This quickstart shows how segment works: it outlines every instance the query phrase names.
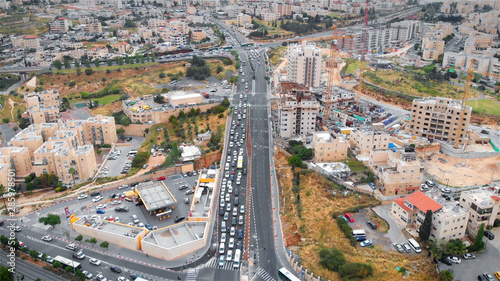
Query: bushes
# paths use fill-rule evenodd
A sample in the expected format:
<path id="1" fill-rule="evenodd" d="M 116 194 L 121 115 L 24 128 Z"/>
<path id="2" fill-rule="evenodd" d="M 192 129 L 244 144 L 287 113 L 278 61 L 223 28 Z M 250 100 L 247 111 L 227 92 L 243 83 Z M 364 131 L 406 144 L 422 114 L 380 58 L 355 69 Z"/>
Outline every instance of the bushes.
<path id="1" fill-rule="evenodd" d="M 350 240 L 351 245 L 354 246 L 356 245 L 356 241 L 355 240 L 352 236 L 352 229 L 343 218 L 335 217 L 337 218 L 335 218 L 339 227 L 343 232 L 346 238 Z"/>
<path id="2" fill-rule="evenodd" d="M 146 164 L 150 156 L 151 155 L 147 152 L 139 152 L 133 160 L 132 163 L 132 167 L 137 168 L 142 168 L 143 165 Z"/>
<path id="3" fill-rule="evenodd" d="M 92 69 L 88 68 L 89 69 L 85 69 L 85 74 L 89 76 L 93 74 L 94 72 Z"/>
<path id="4" fill-rule="evenodd" d="M 320 258 L 320 265 L 321 265 L 327 269 L 333 271 L 338 272 L 341 268 L 343 266 L 347 263 L 347 261 L 343 254 L 340 250 L 333 248 L 327 249 L 329 248 L 324 248 L 326 249 L 321 249 L 319 254 Z"/>
<path id="5" fill-rule="evenodd" d="M 365 278 L 369 277 L 373 275 L 373 270 L 372 266 L 367 264 L 361 263 L 348 263 L 346 259 L 341 251 L 335 248 L 325 248 L 320 250 L 319 254 L 320 258 L 320 264 L 327 269 L 333 271 L 338 272 L 342 280 L 361 280 Z"/>
<path id="6" fill-rule="evenodd" d="M 367 264 L 361 263 L 347 263 L 340 268 L 339 275 L 341 276 L 342 280 L 362 280 L 373 275 L 373 270 L 372 266 Z"/>
<path id="7" fill-rule="evenodd" d="M 131 124 L 131 120 L 130 119 L 123 111 L 118 111 L 120 112 L 116 112 L 112 113 L 112 115 L 115 119 L 115 123 L 118 124 L 122 125 L 127 126 Z"/>

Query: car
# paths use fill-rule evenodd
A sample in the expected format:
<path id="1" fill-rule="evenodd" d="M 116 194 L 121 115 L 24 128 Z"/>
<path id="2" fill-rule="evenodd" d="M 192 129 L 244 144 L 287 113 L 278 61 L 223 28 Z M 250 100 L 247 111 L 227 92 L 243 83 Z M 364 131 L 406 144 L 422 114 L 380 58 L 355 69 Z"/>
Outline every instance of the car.
<path id="1" fill-rule="evenodd" d="M 130 280 L 125 277 L 121 276 L 119 278 L 118 276 L 118 281 L 128 281 Z"/>
<path id="2" fill-rule="evenodd" d="M 451 262 L 456 264 L 460 264 L 461 263 L 461 259 L 457 257 L 453 256 L 449 256 L 445 258 L 447 259 Z"/>
<path id="3" fill-rule="evenodd" d="M 238 219 L 238 223 L 239 225 L 243 225 L 244 221 L 244 216 L 242 215 L 240 215 Z"/>
<path id="4" fill-rule="evenodd" d="M 373 222 L 371 221 L 367 221 L 367 224 L 371 227 L 369 228 L 376 229 L 377 229 L 377 225 Z"/>
<path id="5" fill-rule="evenodd" d="M 484 236 L 488 238 L 489 240 L 493 240 L 495 237 L 495 236 L 491 231 L 485 230 L 484 232 Z"/>
<path id="6" fill-rule="evenodd" d="M 224 255 L 220 255 L 219 258 L 219 264 L 218 262 L 219 267 L 223 267 L 225 263 L 225 257 Z"/>
<path id="7" fill-rule="evenodd" d="M 101 195 L 101 193 L 97 191 L 98 192 L 94 192 L 89 195 L 92 196 L 92 197 Z"/>
<path id="8" fill-rule="evenodd" d="M 238 232 L 238 236 L 237 234 L 238 239 L 243 239 L 243 229 L 239 229 Z"/>
<path id="9" fill-rule="evenodd" d="M 144 169 L 148 168 L 149 164 L 144 164 L 142 168 Z M 152 155 L 156 156 L 156 153 L 155 153 Z"/>
<path id="10" fill-rule="evenodd" d="M 230 236 L 233 236 L 231 237 L 235 236 L 236 232 L 236 231 L 235 227 L 231 227 L 230 232 Z"/>
<path id="11" fill-rule="evenodd" d="M 90 264 L 94 264 L 93 265 L 97 266 L 101 264 L 101 261 L 95 258 L 90 258 L 89 260 Z"/>
<path id="12" fill-rule="evenodd" d="M 494 278 L 491 274 L 487 273 L 483 273 L 482 276 L 486 279 L 484 280 L 493 281 L 494 279 Z"/>
<path id="13" fill-rule="evenodd" d="M 103 199 L 103 197 L 99 195 L 100 196 L 95 197 L 92 201 L 95 203 Z"/>
<path id="14" fill-rule="evenodd" d="M 136 215 L 132 215 L 132 219 L 133 223 L 138 224 L 139 222 L 139 220 L 137 216 Z"/>
<path id="15" fill-rule="evenodd" d="M 428 187 L 433 187 L 434 185 L 435 184 L 431 181 L 430 180 L 426 180 L 425 183 Z"/>
<path id="16" fill-rule="evenodd" d="M 411 248 L 407 243 L 403 243 L 405 244 L 402 244 L 402 246 L 407 253 L 410 253 L 411 252 Z"/>
<path id="17" fill-rule="evenodd" d="M 88 280 L 92 279 L 93 275 L 93 274 L 85 270 L 84 270 L 81 272 L 85 275 L 86 279 L 90 279 Z"/>
<path id="18" fill-rule="evenodd" d="M 228 250 L 226 257 L 226 261 L 232 261 L 232 250 Z"/>
<path id="19" fill-rule="evenodd" d="M 235 244 L 235 242 L 234 238 L 230 238 L 229 241 L 228 247 L 229 249 L 233 249 Z"/>
<path id="20" fill-rule="evenodd" d="M 164 176 L 162 176 L 158 178 L 157 181 L 161 181 L 166 179 L 166 177 Z"/>
<path id="21" fill-rule="evenodd" d="M 138 223 L 138 227 L 143 228 L 145 228 L 145 224 L 141 222 L 142 223 Z"/>
<path id="22" fill-rule="evenodd" d="M 46 256 L 46 262 L 52 264 L 54 259 L 54 258 L 50 256 Z"/>
<path id="23" fill-rule="evenodd" d="M 226 206 L 226 212 L 228 212 L 228 214 L 231 210 L 231 205 L 228 203 Z"/>
<path id="24" fill-rule="evenodd" d="M 475 259 L 476 257 L 475 255 L 470 253 L 467 253 L 463 255 L 463 259 Z"/>
<path id="25" fill-rule="evenodd" d="M 355 220 L 353 216 L 349 213 L 345 213 L 344 215 L 349 221 L 350 222 L 352 223 L 356 221 Z"/>
<path id="26" fill-rule="evenodd" d="M 122 272 L 121 268 L 117 267 L 110 267 L 110 270 L 115 273 L 121 273 Z"/>
<path id="27" fill-rule="evenodd" d="M 98 214 L 104 214 L 105 212 L 105 211 L 101 209 L 97 209 L 96 212 Z"/>
<path id="28" fill-rule="evenodd" d="M 365 236 L 359 235 L 361 236 L 355 236 L 354 239 L 358 242 L 364 241 L 366 240 L 366 236 Z"/>
<path id="29" fill-rule="evenodd" d="M 118 189 L 119 189 L 119 190 L 128 188 L 130 186 L 126 184 L 121 185 Z"/>
<path id="30" fill-rule="evenodd" d="M 52 241 L 53 238 L 51 236 L 47 235 L 45 237 L 44 235 L 41 239 L 41 240 L 48 242 Z"/>
<path id="31" fill-rule="evenodd" d="M 222 233 L 221 236 L 220 243 L 225 243 L 227 239 L 227 237 L 226 233 Z"/>
<path id="32" fill-rule="evenodd" d="M 97 280 L 100 281 L 107 281 L 107 278 L 101 274 L 97 274 L 96 277 Z"/>
<path id="33" fill-rule="evenodd" d="M 123 199 L 128 202 L 132 202 L 134 201 L 130 198 L 126 197 Z"/>
<path id="34" fill-rule="evenodd" d="M 232 217 L 231 224 L 231 225 L 235 226 L 237 223 L 236 217 Z"/>
<path id="35" fill-rule="evenodd" d="M 373 242 L 370 240 L 364 240 L 366 241 L 362 241 L 360 244 L 361 247 L 365 247 L 373 245 Z"/>
<path id="36" fill-rule="evenodd" d="M 447 187 L 443 187 L 442 189 L 441 187 L 441 192 L 447 193 L 451 193 L 451 189 Z"/>
<path id="37" fill-rule="evenodd" d="M 194 193 L 195 192 L 191 189 L 190 189 L 186 191 L 185 194 L 185 195 L 189 195 Z"/>
<path id="38" fill-rule="evenodd" d="M 395 243 L 393 245 L 397 250 L 398 252 L 403 253 L 405 251 L 402 246 L 401 244 Z"/>
<path id="39" fill-rule="evenodd" d="M 73 255 L 73 257 L 80 259 L 84 259 L 85 257 L 85 255 L 82 250 L 77 251 L 79 252 L 74 252 Z"/>
<path id="40" fill-rule="evenodd" d="M 185 217 L 184 216 L 178 217 L 180 216 L 176 216 L 176 218 L 174 220 L 175 224 L 176 223 L 180 222 L 185 219 Z"/>
<path id="41" fill-rule="evenodd" d="M 83 194 L 77 197 L 78 201 L 79 200 L 87 198 L 89 196 L 87 194 Z"/>

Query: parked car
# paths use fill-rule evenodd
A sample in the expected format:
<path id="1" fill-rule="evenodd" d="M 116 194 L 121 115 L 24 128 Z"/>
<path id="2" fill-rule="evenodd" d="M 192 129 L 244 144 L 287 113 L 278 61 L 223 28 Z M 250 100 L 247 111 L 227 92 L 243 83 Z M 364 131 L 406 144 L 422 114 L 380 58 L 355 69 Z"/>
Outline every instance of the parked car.
<path id="1" fill-rule="evenodd" d="M 365 247 L 373 245 L 373 242 L 370 240 L 364 240 L 366 241 L 362 241 L 360 244 L 361 247 Z"/>
<path id="2" fill-rule="evenodd" d="M 461 263 L 461 259 L 457 257 L 453 256 L 447 256 L 446 259 L 447 259 L 451 262 L 456 264 L 460 264 Z"/>
<path id="3" fill-rule="evenodd" d="M 491 231 L 485 230 L 484 232 L 484 236 L 488 238 L 489 240 L 493 240 L 495 237 L 495 236 Z"/>
<path id="4" fill-rule="evenodd" d="M 180 222 L 186 218 L 183 216 L 179 217 L 178 215 L 174 220 L 175 224 L 176 223 Z"/>
<path id="5" fill-rule="evenodd" d="M 96 213 L 99 214 L 104 214 L 105 212 L 105 211 L 101 209 L 97 209 Z"/>
<path id="6" fill-rule="evenodd" d="M 405 251 L 401 244 L 395 243 L 393 245 L 397 250 L 398 252 L 403 253 Z"/>
<path id="7" fill-rule="evenodd" d="M 373 222 L 371 221 L 367 221 L 367 224 L 371 227 L 369 228 L 376 229 L 377 229 L 377 225 Z"/>
<path id="8" fill-rule="evenodd" d="M 475 259 L 476 257 L 475 255 L 470 253 L 467 253 L 463 255 L 463 259 Z"/>
<path id="9" fill-rule="evenodd" d="M 349 220 L 349 222 L 355 222 L 355 220 L 353 216 L 349 213 L 347 213 L 343 216 Z"/>
<path id="10" fill-rule="evenodd" d="M 87 194 L 83 194 L 77 197 L 78 201 L 79 200 L 87 198 L 89 196 Z"/>
<path id="11" fill-rule="evenodd" d="M 487 273 L 483 273 L 483 274 L 478 276 L 478 280 L 493 281 L 494 281 L 494 278 L 491 274 Z"/>
<path id="12" fill-rule="evenodd" d="M 406 243 L 404 244 L 402 244 L 402 246 L 407 253 L 410 253 L 411 251 L 411 247 Z"/>
<path id="13" fill-rule="evenodd" d="M 166 179 L 166 177 L 164 176 L 162 176 L 158 178 L 157 181 L 161 181 Z"/>

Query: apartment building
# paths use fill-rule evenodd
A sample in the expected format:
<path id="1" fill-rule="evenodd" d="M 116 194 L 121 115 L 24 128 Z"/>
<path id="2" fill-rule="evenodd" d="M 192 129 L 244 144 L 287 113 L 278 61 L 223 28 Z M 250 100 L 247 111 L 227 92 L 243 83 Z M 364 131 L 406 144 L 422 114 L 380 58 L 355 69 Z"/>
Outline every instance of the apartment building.
<path id="1" fill-rule="evenodd" d="M 24 177 L 29 175 L 31 170 L 32 166 L 30 159 L 29 152 L 28 148 L 24 147 L 2 147 L 0 150 L 0 164 L 7 164 L 11 168 L 15 169 L 16 177 Z"/>
<path id="2" fill-rule="evenodd" d="M 451 23 L 445 22 L 437 22 L 434 26 L 431 31 L 434 35 L 440 39 L 442 39 L 452 34 L 453 30 L 453 27 Z"/>
<path id="3" fill-rule="evenodd" d="M 444 53 L 444 51 L 445 41 L 435 37 L 425 37 L 422 42 L 423 55 L 422 58 L 426 60 L 437 60 L 439 56 L 440 55 Z"/>
<path id="4" fill-rule="evenodd" d="M 192 41 L 196 41 L 198 42 L 206 38 L 206 36 L 205 32 L 201 29 L 193 29 L 191 35 L 191 39 Z"/>
<path id="5" fill-rule="evenodd" d="M 188 32 L 188 26 L 187 22 L 180 20 L 173 20 L 168 23 L 168 25 L 169 27 L 174 29 L 177 32 L 181 34 L 187 34 Z"/>
<path id="6" fill-rule="evenodd" d="M 115 143 L 117 141 L 116 128 L 114 117 L 98 115 L 94 117 L 90 117 L 86 120 L 67 120 L 65 123 L 61 122 L 59 130 L 75 130 L 77 133 L 78 144 L 90 144 L 94 145 L 111 144 Z"/>
<path id="7" fill-rule="evenodd" d="M 311 134 L 315 131 L 316 117 L 320 111 L 320 104 L 314 97 L 309 90 L 309 88 L 296 83 L 282 82 L 280 85 L 281 89 L 280 94 L 280 100 L 278 105 L 277 126 L 280 137 L 287 138 L 298 136 L 305 136 Z"/>
<path id="8" fill-rule="evenodd" d="M 84 145 L 82 146 L 64 148 L 55 153 L 54 157 L 56 168 L 56 173 L 63 183 L 69 183 L 75 180 L 87 180 L 93 178 L 97 170 L 97 165 L 93 145 Z M 76 170 L 76 174 L 72 175 L 68 169 L 72 168 Z"/>
<path id="9" fill-rule="evenodd" d="M 252 23 L 252 18 L 251 16 L 246 14 L 240 13 L 237 17 L 237 22 L 238 26 L 245 27 L 246 27 Z"/>
<path id="10" fill-rule="evenodd" d="M 401 47 L 406 41 L 411 39 L 416 36 L 416 33 L 420 31 L 420 22 L 409 21 L 408 23 L 396 23 L 393 28 L 371 28 L 373 27 L 365 28 L 341 28 L 337 29 L 337 35 L 339 36 L 350 35 L 354 37 L 350 38 L 344 38 L 337 40 L 337 45 L 339 49 L 346 51 L 359 52 L 364 49 L 366 52 L 375 53 L 380 53 L 392 50 L 393 49 Z M 365 42 L 363 46 L 363 38 L 365 38 Z"/>
<path id="11" fill-rule="evenodd" d="M 451 142 L 455 140 L 460 121 L 462 124 L 462 128 L 460 134 L 460 144 L 467 140 L 467 130 L 472 112 L 472 108 L 467 106 L 462 120 L 459 121 L 462 102 L 448 98 L 436 97 L 427 97 L 429 98 L 414 99 L 412 103 L 412 109 L 409 126 L 406 127 L 405 131 L 411 135 Z"/>
<path id="12" fill-rule="evenodd" d="M 179 34 L 177 35 L 173 35 L 169 37 L 170 41 L 173 46 L 183 46 L 187 45 L 187 37 L 188 36 Z"/>
<path id="13" fill-rule="evenodd" d="M 96 21 L 88 23 L 84 25 L 83 24 L 83 29 L 86 34 L 91 34 L 89 35 L 96 34 L 102 34 L 102 29 L 101 22 L 97 20 Z"/>
<path id="14" fill-rule="evenodd" d="M 62 33 L 67 32 L 72 25 L 71 19 L 70 21 L 69 19 L 62 17 L 58 17 L 49 23 L 49 29 L 51 32 L 55 32 Z"/>
<path id="15" fill-rule="evenodd" d="M 347 158 L 347 143 L 344 137 L 340 136 L 334 136 L 327 132 L 315 132 L 313 135 L 312 147 L 314 154 L 313 162 L 337 162 L 343 159 Z"/>
<path id="16" fill-rule="evenodd" d="M 59 128 L 59 123 L 37 123 L 29 126 L 18 133 L 11 139 L 8 145 L 16 147 L 26 147 L 29 151 L 30 159 L 32 159 L 34 151 L 50 138 L 54 136 Z"/>
<path id="17" fill-rule="evenodd" d="M 495 186 L 491 187 L 462 191 L 459 203 L 464 210 L 470 214 L 467 228 L 470 233 L 476 233 L 481 225 L 490 226 L 494 224 L 495 220 L 500 219 L 500 186 Z"/>
<path id="18" fill-rule="evenodd" d="M 59 93 L 57 90 L 52 89 L 41 92 L 31 92 L 24 95 L 24 99 L 26 106 L 26 111 L 22 116 L 30 119 L 31 123 L 44 123 L 57 122 L 60 118 L 59 108 L 61 103 Z"/>
<path id="19" fill-rule="evenodd" d="M 165 27 L 167 25 L 167 21 L 165 19 L 157 18 L 150 18 L 152 19 L 148 19 L 147 23 L 148 27 L 153 28 Z"/>
<path id="20" fill-rule="evenodd" d="M 351 150 L 353 150 L 358 157 L 363 157 L 367 158 L 370 154 L 371 150 L 376 149 L 387 149 L 389 145 L 389 137 L 391 136 L 383 131 L 368 130 L 366 129 L 360 129 L 362 130 L 357 130 L 351 133 L 351 137 L 349 143 Z"/>
<path id="21" fill-rule="evenodd" d="M 418 230 L 422 223 L 424 222 L 427 211 L 431 210 L 433 214 L 432 225 L 430 239 L 437 242 L 444 243 L 452 239 L 460 239 L 465 237 L 465 231 L 467 224 L 468 213 L 457 206 L 444 206 L 440 204 L 420 191 L 415 192 L 403 198 L 394 199 L 390 211 L 390 213 L 397 222 L 406 228 L 412 228 Z"/>
<path id="22" fill-rule="evenodd" d="M 279 13 L 280 17 L 287 16 L 291 16 L 292 14 L 292 5 L 288 3 L 272 3 L 272 11 L 275 12 Z"/>
<path id="23" fill-rule="evenodd" d="M 34 35 L 32 36 L 24 36 L 23 39 L 23 45 L 25 49 L 38 49 L 40 46 L 39 37 Z"/>
<path id="24" fill-rule="evenodd" d="M 417 154 L 413 151 L 407 151 L 401 148 L 399 149 L 375 149 L 370 151 L 369 166 L 378 178 L 377 182 L 380 187 L 379 189 L 384 196 L 406 195 L 418 190 L 423 180 L 423 168 L 418 160 L 416 162 Z"/>
<path id="25" fill-rule="evenodd" d="M 301 45 L 293 44 L 288 45 L 288 77 L 290 81 L 310 87 L 320 87 L 322 68 L 323 63 L 322 61 L 321 50 L 313 43 L 308 43 L 304 42 Z"/>
<path id="26" fill-rule="evenodd" d="M 408 41 L 416 37 L 417 35 L 421 30 L 421 22 L 419 21 L 409 20 L 405 20 L 399 22 L 391 23 L 392 35 L 392 40 L 404 41 Z"/>
<path id="27" fill-rule="evenodd" d="M 267 10 L 262 13 L 262 19 L 265 21 L 274 21 L 279 19 L 280 18 L 280 14 L 278 12 L 274 12 L 269 10 Z"/>
<path id="28" fill-rule="evenodd" d="M 124 54 L 125 54 L 131 49 L 131 45 L 129 43 L 125 42 L 121 42 L 118 46 L 118 49 L 119 53 Z"/>
<path id="29" fill-rule="evenodd" d="M 466 69 L 465 67 L 467 59 L 467 54 L 465 53 L 445 52 L 443 58 L 443 67 L 455 67 L 459 68 Z"/>
<path id="30" fill-rule="evenodd" d="M 10 167 L 12 167 L 8 164 L 6 164 L 0 163 L 0 185 L 4 187 L 6 191 L 7 190 L 8 190 L 9 177 Z"/>

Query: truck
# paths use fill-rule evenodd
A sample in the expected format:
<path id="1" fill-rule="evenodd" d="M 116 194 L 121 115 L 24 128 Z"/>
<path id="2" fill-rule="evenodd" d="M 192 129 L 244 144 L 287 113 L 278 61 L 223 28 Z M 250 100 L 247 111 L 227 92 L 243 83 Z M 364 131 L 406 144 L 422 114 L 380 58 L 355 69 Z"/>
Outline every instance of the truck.
<path id="1" fill-rule="evenodd" d="M 238 170 L 242 170 L 243 166 L 243 156 L 238 156 L 237 164 L 237 168 Z"/>

